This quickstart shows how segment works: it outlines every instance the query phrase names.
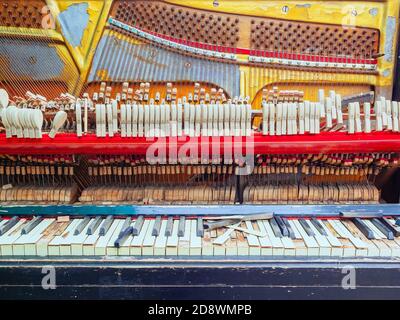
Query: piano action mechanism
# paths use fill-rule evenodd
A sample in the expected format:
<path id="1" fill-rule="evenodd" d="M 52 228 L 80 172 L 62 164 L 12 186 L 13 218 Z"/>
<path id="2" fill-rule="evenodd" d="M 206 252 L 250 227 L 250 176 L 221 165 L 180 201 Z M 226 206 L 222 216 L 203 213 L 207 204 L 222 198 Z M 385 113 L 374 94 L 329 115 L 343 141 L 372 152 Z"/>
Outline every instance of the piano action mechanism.
<path id="1" fill-rule="evenodd" d="M 0 272 L 6 274 L 15 267 L 28 274 L 32 263 L 48 262 L 69 267 L 72 275 L 82 272 L 79 263 L 112 265 L 151 282 L 143 269 L 164 266 L 170 276 L 186 271 L 193 278 L 198 266 L 214 270 L 217 265 L 233 276 L 239 267 L 243 282 L 232 283 L 221 275 L 232 289 L 246 296 L 240 284 L 251 284 L 269 269 L 271 288 L 287 285 L 306 290 L 292 275 L 306 271 L 321 275 L 322 286 L 331 286 L 328 273 L 341 274 L 337 263 L 351 262 L 361 271 L 361 282 L 374 274 L 364 271 L 385 269 L 390 280 L 396 273 L 400 251 L 400 218 L 398 186 L 400 139 L 400 104 L 392 96 L 395 74 L 399 4 L 397 0 L 310 3 L 277 1 L 124 1 L 2 0 L 0 4 L 0 104 L 1 110 L 0 155 L 0 256 Z M 275 281 L 274 268 L 284 268 L 290 277 Z M 376 287 L 387 285 L 384 280 L 375 277 Z M 186 290 L 170 289 L 173 294 L 187 294 Z M 147 290 L 150 297 L 157 291 Z"/>

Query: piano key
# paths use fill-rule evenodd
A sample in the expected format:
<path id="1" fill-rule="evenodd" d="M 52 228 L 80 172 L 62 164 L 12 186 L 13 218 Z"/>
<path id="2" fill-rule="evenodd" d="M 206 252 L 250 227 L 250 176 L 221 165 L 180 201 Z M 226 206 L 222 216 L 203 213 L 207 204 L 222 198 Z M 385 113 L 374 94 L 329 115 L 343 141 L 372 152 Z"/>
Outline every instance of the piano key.
<path id="1" fill-rule="evenodd" d="M 302 226 L 302 225 L 299 220 L 293 220 L 293 223 L 302 237 L 306 246 L 307 246 L 307 250 L 308 256 L 318 256 L 319 254 L 319 247 L 316 241 L 313 237 L 309 236 Z"/>
<path id="2" fill-rule="evenodd" d="M 249 255 L 249 247 L 248 243 L 245 238 L 243 233 L 239 231 L 235 231 L 237 248 L 237 255 L 241 256 L 245 256 Z M 228 241 L 230 240 L 229 238 Z M 216 253 L 215 254 L 216 256 Z"/>
<path id="3" fill-rule="evenodd" d="M 97 229 L 100 225 L 102 221 L 102 220 L 101 216 L 98 216 L 91 222 L 87 230 L 87 235 L 93 235 Z"/>
<path id="4" fill-rule="evenodd" d="M 178 235 L 178 237 L 183 237 L 185 233 L 185 228 L 186 224 L 185 221 L 185 217 L 183 216 L 181 216 L 179 220 Z"/>
<path id="5" fill-rule="evenodd" d="M 142 247 L 142 255 L 153 255 L 154 253 L 154 245 L 155 239 L 156 237 L 152 235 L 155 222 L 155 220 L 150 220 L 149 223 L 149 225 L 145 236 L 143 240 Z"/>
<path id="6" fill-rule="evenodd" d="M 323 227 L 322 225 L 316 218 L 312 217 L 310 221 L 311 221 L 311 222 L 321 235 L 326 237 L 327 235 L 326 231 Z"/>
<path id="7" fill-rule="evenodd" d="M 178 234 L 179 222 L 178 220 L 174 220 L 173 222 L 173 226 L 171 236 L 170 235 L 167 239 L 167 242 L 166 255 L 177 255 L 178 253 L 178 245 L 179 239 Z"/>
<path id="8" fill-rule="evenodd" d="M 324 222 L 328 228 L 333 228 L 329 230 L 335 233 L 335 236 L 339 239 L 342 244 L 343 250 L 343 256 L 346 257 L 354 257 L 356 254 L 356 249 L 355 247 L 347 237 L 340 226 L 336 225 L 336 220 L 328 220 Z"/>
<path id="9" fill-rule="evenodd" d="M 351 219 L 346 221 L 347 228 L 356 236 L 366 243 L 367 247 L 367 256 L 374 257 L 378 257 L 380 254 L 379 249 L 374 243 L 374 241 L 372 241 L 365 236 L 365 235 L 361 230 L 355 223 L 355 219 Z"/>
<path id="10" fill-rule="evenodd" d="M 106 255 L 109 256 L 117 256 L 118 254 L 118 250 L 114 245 L 116 240 L 117 240 L 121 233 L 121 231 L 126 221 L 126 219 L 116 219 L 117 223 L 118 222 L 117 226 L 109 239 L 108 243 L 106 245 Z"/>
<path id="11" fill-rule="evenodd" d="M 375 236 L 372 230 L 366 225 L 362 219 L 358 218 L 356 218 L 352 219 L 352 221 L 359 230 L 364 234 L 367 239 L 375 239 Z"/>
<path id="12" fill-rule="evenodd" d="M 76 228 L 74 231 L 74 235 L 78 235 L 83 231 L 90 221 L 90 217 L 85 217 L 85 218 L 81 220 L 81 222 Z"/>
<path id="13" fill-rule="evenodd" d="M 283 236 L 281 232 L 281 230 L 278 224 L 274 218 L 273 218 L 269 220 L 269 223 L 276 237 L 281 238 Z"/>
<path id="14" fill-rule="evenodd" d="M 174 221 L 172 216 L 170 216 L 169 218 L 168 216 L 167 224 L 166 228 L 165 235 L 166 236 L 168 237 L 172 235 L 172 232 Z"/>
<path id="15" fill-rule="evenodd" d="M 261 247 L 257 237 L 252 234 L 247 234 L 247 236 L 246 236 L 249 248 L 249 254 L 252 255 L 260 255 L 261 253 Z M 250 231 L 254 231 L 254 229 L 251 221 L 245 221 L 246 228 L 250 230 Z"/>
<path id="16" fill-rule="evenodd" d="M 224 233 L 216 238 L 213 242 L 213 244 L 218 245 L 222 245 L 229 239 L 231 235 L 235 230 L 236 229 L 231 228 L 227 228 Z M 241 223 L 239 222 L 232 226 L 236 227 L 239 227 Z M 222 230 L 221 228 L 220 230 Z"/>
<path id="17" fill-rule="evenodd" d="M 133 235 L 133 226 L 136 220 L 131 220 L 131 223 L 125 231 L 129 233 L 127 237 L 120 243 L 120 246 L 117 251 L 117 255 L 122 256 L 129 256 L 130 254 L 131 248 L 131 244 L 133 240 L 134 236 Z M 123 236 L 120 231 L 119 237 Z M 126 230 L 129 229 L 131 230 Z"/>
<path id="18" fill-rule="evenodd" d="M 200 256 L 201 255 L 202 243 L 201 238 L 198 234 L 198 230 L 197 227 L 198 223 L 198 219 L 194 219 L 192 220 L 191 221 L 191 226 L 190 241 L 190 245 L 189 254 L 192 255 L 196 255 Z"/>
<path id="19" fill-rule="evenodd" d="M 167 220 L 163 220 L 161 223 L 160 230 L 159 234 L 155 241 L 154 248 L 154 255 L 158 256 L 162 256 L 166 255 L 167 236 L 165 235 L 168 222 Z"/>
<path id="20" fill-rule="evenodd" d="M 87 229 L 89 228 L 89 224 L 88 222 L 80 234 L 76 235 L 75 234 L 73 235 L 70 243 L 71 249 L 71 255 L 76 256 L 82 256 L 83 254 L 83 244 L 88 236 L 87 233 Z M 89 222 L 90 222 L 94 219 L 92 219 Z"/>
<path id="21" fill-rule="evenodd" d="M 260 230 L 266 232 L 271 242 L 272 246 L 272 254 L 276 256 L 280 256 L 284 255 L 284 248 L 282 243 L 281 238 L 277 237 L 273 231 L 273 230 L 270 224 L 270 221 L 266 220 L 262 220 L 263 226 L 264 226 L 264 230 Z"/>
<path id="22" fill-rule="evenodd" d="M 231 238 L 232 234 L 236 236 L 236 230 L 235 230 L 231 232 L 224 242 L 220 244 L 214 245 L 214 255 L 219 256 L 225 256 L 226 254 L 226 245 Z M 223 228 L 219 228 L 217 229 L 211 230 L 216 233 L 217 240 L 219 237 L 223 237 L 225 234 L 225 232 Z"/>
<path id="23" fill-rule="evenodd" d="M 101 230 L 99 227 L 95 229 L 92 234 L 87 237 L 83 244 L 83 255 L 86 256 L 94 256 L 95 254 L 95 245 L 100 238 L 101 238 L 100 234 Z M 128 254 L 126 255 L 129 255 L 129 251 Z"/>
<path id="24" fill-rule="evenodd" d="M 388 240 L 394 240 L 394 235 L 392 231 L 385 225 L 380 221 L 377 219 L 375 218 L 371 220 L 371 221 L 380 232 L 385 235 Z"/>
<path id="25" fill-rule="evenodd" d="M 48 246 L 50 242 L 50 241 L 54 239 L 54 237 L 58 236 L 64 233 L 65 229 L 71 224 L 71 221 L 59 222 L 57 220 L 52 224 L 50 225 L 48 229 L 46 229 L 43 233 L 43 235 L 36 244 L 36 251 L 38 256 L 47 256 L 48 254 Z"/>
<path id="26" fill-rule="evenodd" d="M 314 234 L 314 238 L 318 244 L 320 250 L 319 255 L 322 256 L 331 256 L 332 254 L 332 247 L 327 238 L 320 233 L 311 221 L 312 220 L 304 220 L 308 225 L 310 229 Z"/>
<path id="27" fill-rule="evenodd" d="M 22 236 L 14 242 L 13 247 L 13 256 L 37 256 L 36 247 L 36 242 L 42 237 L 42 233 L 56 220 L 54 219 L 43 219 L 37 226 L 28 233 Z"/>
<path id="28" fill-rule="evenodd" d="M 295 235 L 295 237 L 292 241 L 295 247 L 295 255 L 298 256 L 307 256 L 308 254 L 308 249 L 298 230 L 297 229 L 296 225 L 295 225 L 293 220 L 287 220 L 288 225 L 289 224 Z"/>
<path id="29" fill-rule="evenodd" d="M 140 231 L 138 235 L 133 237 L 133 239 L 131 243 L 131 249 L 130 254 L 133 255 L 138 255 L 138 256 L 142 255 L 142 248 L 143 242 L 144 240 L 150 224 L 150 220 L 146 219 L 145 219 L 140 229 Z M 140 217 L 138 217 L 139 221 Z M 136 221 L 135 226 L 137 222 L 138 221 Z"/>
<path id="30" fill-rule="evenodd" d="M 22 235 L 27 234 L 35 228 L 43 219 L 42 217 L 38 216 L 37 217 L 33 217 L 22 229 L 21 233 Z"/>
<path id="31" fill-rule="evenodd" d="M 100 229 L 100 236 L 98 240 L 95 245 L 95 255 L 105 256 L 106 254 L 106 249 L 109 242 L 120 222 L 120 220 L 117 220 L 113 219 L 112 218 L 110 227 L 104 229 Z M 102 231 L 103 233 L 105 231 L 105 235 L 101 235 Z M 107 218 L 105 222 L 106 222 L 108 218 Z"/>
<path id="32" fill-rule="evenodd" d="M 315 235 L 315 234 L 310 228 L 308 224 L 305 219 L 298 219 L 299 222 L 302 227 L 305 231 L 309 237 L 314 237 Z"/>
<path id="33" fill-rule="evenodd" d="M 338 220 L 336 220 L 336 225 L 341 228 L 345 238 L 349 239 L 352 243 L 356 249 L 356 256 L 364 256 L 367 254 L 367 250 L 366 250 L 368 247 L 365 242 L 358 238 L 354 237 L 354 235 L 348 230 L 343 222 L 346 222 L 343 220 L 344 221 Z"/>
<path id="34" fill-rule="evenodd" d="M 191 225 L 191 221 L 189 220 L 185 220 L 184 233 L 184 235 L 183 236 L 179 238 L 178 247 L 178 255 L 181 256 L 185 256 L 190 254 L 190 239 Z M 178 226 L 178 237 L 179 235 L 179 231 L 183 231 L 181 230 L 183 229 L 179 230 L 179 228 Z"/>
<path id="35" fill-rule="evenodd" d="M 6 233 L 18 223 L 19 219 L 16 215 L 9 220 L 5 220 L 5 222 L 0 228 L 0 236 Z"/>
<path id="36" fill-rule="evenodd" d="M 152 231 L 152 236 L 158 236 L 160 231 L 161 223 L 161 218 L 162 218 L 161 216 L 157 216 L 155 219 L 154 225 Z"/>
<path id="37" fill-rule="evenodd" d="M 21 230 L 23 227 L 26 221 L 26 219 L 18 219 L 17 222 L 4 233 L 0 236 L 0 251 L 2 256 L 12 256 L 12 245 L 20 236 L 21 238 Z"/>
<path id="38" fill-rule="evenodd" d="M 130 217 L 126 217 L 124 220 L 124 222 L 122 226 L 121 227 L 120 232 L 122 232 L 126 230 L 127 228 L 131 226 L 132 222 L 132 218 Z"/>
<path id="39" fill-rule="evenodd" d="M 133 236 L 138 236 L 141 231 L 142 227 L 143 227 L 144 221 L 145 221 L 143 216 L 139 216 L 136 221 L 135 225 L 133 227 Z"/>
<path id="40" fill-rule="evenodd" d="M 288 235 L 292 240 L 296 238 L 296 236 L 292 228 L 291 229 L 291 225 L 289 224 L 287 219 L 286 218 L 282 218 L 282 220 L 284 223 L 287 229 L 288 233 Z"/>
<path id="41" fill-rule="evenodd" d="M 112 215 L 108 215 L 102 224 L 100 228 L 100 232 L 99 235 L 101 236 L 105 236 L 113 223 L 114 220 Z"/>
<path id="42" fill-rule="evenodd" d="M 339 257 L 343 256 L 343 245 L 340 240 L 335 237 L 331 232 L 324 222 L 321 221 L 320 224 L 321 227 L 324 231 L 326 235 L 326 238 L 331 245 L 331 256 L 339 256 Z"/>
<path id="43" fill-rule="evenodd" d="M 379 220 L 388 227 L 393 233 L 395 237 L 399 237 L 400 235 L 400 228 L 393 222 L 389 219 L 384 217 Z"/>
<path id="44" fill-rule="evenodd" d="M 395 220 L 395 224 L 398 226 L 400 226 L 400 218 L 396 218 Z"/>
<path id="45" fill-rule="evenodd" d="M 273 254 L 273 247 L 270 238 L 269 238 L 262 220 L 257 220 L 257 225 L 260 232 L 265 232 L 266 236 L 262 237 L 261 237 L 258 239 L 260 243 L 261 251 L 261 255 L 272 256 Z"/>
<path id="46" fill-rule="evenodd" d="M 77 226 L 81 223 L 83 219 L 74 219 L 69 221 L 67 228 L 62 232 L 53 238 L 48 244 L 48 255 L 50 256 L 71 255 L 71 250 L 69 244 L 64 246 L 61 245 L 67 242 L 72 237 Z"/>
<path id="47" fill-rule="evenodd" d="M 286 219 L 288 220 L 286 220 L 287 222 L 290 226 L 294 234 L 295 239 L 302 239 L 302 237 L 298 231 L 297 228 L 294 227 L 293 220 Z"/>
<path id="48" fill-rule="evenodd" d="M 205 256 L 210 256 L 214 255 L 214 248 L 211 237 L 210 232 L 211 231 L 205 230 L 202 238 L 202 255 Z M 236 256 L 237 254 L 237 248 L 236 250 Z"/>
<path id="49" fill-rule="evenodd" d="M 131 236 L 133 231 L 133 227 L 132 226 L 128 226 L 130 227 L 126 228 L 120 232 L 117 239 L 115 240 L 114 245 L 117 248 L 119 248 L 124 245 L 125 242 L 125 240 L 126 242 L 130 235 Z"/>
<path id="50" fill-rule="evenodd" d="M 285 223 L 281 217 L 277 216 L 272 219 L 275 220 L 279 227 L 281 232 L 282 236 L 287 237 L 291 236 L 289 234 L 289 233 L 288 229 Z"/>
<path id="51" fill-rule="evenodd" d="M 363 218 L 363 222 L 371 229 L 374 234 L 374 238 L 377 239 L 384 239 L 387 237 L 370 221 L 372 220 L 364 219 Z"/>
<path id="52" fill-rule="evenodd" d="M 229 238 L 225 243 L 223 247 L 224 247 L 225 252 L 222 254 L 225 254 L 225 256 L 237 256 L 238 254 L 238 243 L 237 232 L 239 231 L 234 231 Z M 223 231 L 221 228 L 221 233 L 223 233 Z M 240 243 L 239 245 L 241 247 L 242 247 Z M 246 248 L 245 250 L 247 250 L 247 245 Z"/>
<path id="53" fill-rule="evenodd" d="M 203 237 L 204 233 L 204 231 L 203 218 L 199 217 L 201 218 L 197 218 L 196 230 L 197 236 L 202 237 Z"/>

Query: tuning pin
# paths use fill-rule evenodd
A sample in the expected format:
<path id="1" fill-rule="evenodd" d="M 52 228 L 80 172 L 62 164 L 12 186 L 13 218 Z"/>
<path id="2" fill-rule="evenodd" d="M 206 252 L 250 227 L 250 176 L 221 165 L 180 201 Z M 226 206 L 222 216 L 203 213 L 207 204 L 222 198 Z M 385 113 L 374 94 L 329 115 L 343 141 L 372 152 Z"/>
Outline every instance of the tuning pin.
<path id="1" fill-rule="evenodd" d="M 67 113 L 64 111 L 58 111 L 53 120 L 52 127 L 51 132 L 50 130 L 49 136 L 50 138 L 54 138 L 58 131 L 65 123 L 67 119 Z"/>

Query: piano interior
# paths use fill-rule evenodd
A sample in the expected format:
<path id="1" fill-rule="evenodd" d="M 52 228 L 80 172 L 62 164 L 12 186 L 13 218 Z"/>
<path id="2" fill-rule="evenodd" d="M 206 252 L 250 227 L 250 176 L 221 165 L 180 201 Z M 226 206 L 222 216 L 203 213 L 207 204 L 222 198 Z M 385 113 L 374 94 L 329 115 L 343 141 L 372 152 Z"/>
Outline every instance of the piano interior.
<path id="1" fill-rule="evenodd" d="M 58 0 L 0 0 L 0 205 L 0 253 L 3 258 L 86 256 L 211 256 L 256 256 L 263 258 L 295 256 L 299 259 L 365 257 L 400 258 L 399 180 L 400 124 L 400 103 L 395 90 L 399 0 L 361 1 L 325 1 L 305 3 L 301 1 L 153 0 L 66 1 Z"/>

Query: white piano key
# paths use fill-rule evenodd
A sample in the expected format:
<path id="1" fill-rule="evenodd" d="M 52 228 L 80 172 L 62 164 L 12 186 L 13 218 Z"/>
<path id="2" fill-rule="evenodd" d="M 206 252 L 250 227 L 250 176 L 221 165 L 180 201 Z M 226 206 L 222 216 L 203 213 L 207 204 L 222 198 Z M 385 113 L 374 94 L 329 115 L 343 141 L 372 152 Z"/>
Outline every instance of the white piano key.
<path id="1" fill-rule="evenodd" d="M 61 246 L 63 244 L 69 240 L 70 239 L 71 239 L 75 229 L 80 223 L 83 219 L 73 219 L 75 220 L 71 220 L 69 224 L 65 230 L 59 235 L 54 237 L 48 244 L 48 254 L 49 256 L 70 255 L 71 253 L 70 246 L 63 246 L 62 248 L 65 250 L 61 250 Z"/>
<path id="2" fill-rule="evenodd" d="M 21 238 L 21 230 L 26 221 L 26 219 L 20 219 L 14 226 L 7 231 L 4 235 L 0 236 L 0 251 L 2 256 L 12 256 L 12 245 L 20 236 Z"/>
<path id="3" fill-rule="evenodd" d="M 178 234 L 179 220 L 174 220 L 171 236 L 170 235 L 167 239 L 167 242 L 166 255 L 177 255 L 178 253 L 178 245 L 179 239 Z"/>
<path id="4" fill-rule="evenodd" d="M 120 233 L 123 225 L 124 225 L 125 219 L 118 219 L 118 224 L 108 242 L 106 248 L 106 255 L 109 256 L 114 256 L 118 255 L 118 248 L 115 247 L 114 244 L 116 240 L 117 240 Z"/>
<path id="5" fill-rule="evenodd" d="M 59 255 L 66 256 L 71 255 L 71 242 L 74 236 L 74 231 L 79 224 L 84 220 L 82 219 L 73 219 L 65 230 L 61 235 L 54 237 L 54 239 L 49 243 L 48 248 L 49 255 Z"/>
<path id="6" fill-rule="evenodd" d="M 165 235 L 165 233 L 167 225 L 167 220 L 162 220 L 159 234 L 156 239 L 155 241 L 154 248 L 154 255 L 160 256 L 164 256 L 166 253 L 167 238 Z"/>
<path id="7" fill-rule="evenodd" d="M 343 233 L 344 237 L 350 240 L 356 249 L 356 256 L 363 256 L 367 255 L 367 250 L 368 246 L 365 243 L 365 242 L 360 239 L 355 237 L 339 220 L 335 221 L 337 227 L 342 230 L 342 235 Z"/>
<path id="8" fill-rule="evenodd" d="M 90 234 L 86 239 L 83 244 L 83 255 L 86 256 L 94 256 L 95 254 L 95 245 L 99 239 L 100 238 L 100 225 L 91 236 Z"/>
<path id="9" fill-rule="evenodd" d="M 153 219 L 149 221 L 149 225 L 147 231 L 143 240 L 142 247 L 142 255 L 154 255 L 154 245 L 156 237 L 152 235 L 153 228 L 155 221 L 154 219 Z"/>
<path id="10" fill-rule="evenodd" d="M 255 235 L 251 234 L 247 234 L 246 237 L 248 242 L 249 248 L 249 254 L 252 255 L 260 255 L 261 253 L 261 247 L 257 237 Z M 245 224 L 248 230 L 253 231 L 254 231 L 253 225 L 252 225 L 251 221 L 245 221 Z"/>
<path id="11" fill-rule="evenodd" d="M 307 256 L 308 254 L 308 248 L 305 243 L 300 233 L 297 229 L 296 225 L 294 224 L 293 220 L 289 219 L 287 221 L 289 224 L 295 236 L 295 238 L 296 239 L 292 240 L 295 246 L 295 255 L 298 256 Z"/>
<path id="12" fill-rule="evenodd" d="M 265 255 L 272 256 L 273 254 L 273 247 L 271 241 L 268 236 L 269 235 L 267 235 L 263 237 L 261 237 L 258 239 L 260 243 L 261 249 L 261 255 Z M 257 220 L 257 224 L 259 228 L 260 232 L 265 232 L 265 234 L 267 234 L 264 224 L 263 224 L 262 220 Z"/>
<path id="13" fill-rule="evenodd" d="M 133 239 L 131 243 L 131 247 L 130 254 L 133 255 L 139 256 L 142 255 L 142 247 L 144 239 L 148 230 L 150 221 L 149 219 L 145 219 L 143 223 L 142 229 L 141 229 L 139 234 L 138 235 L 138 236 L 133 237 Z"/>
<path id="14" fill-rule="evenodd" d="M 325 231 L 327 235 L 326 238 L 329 242 L 331 245 L 331 255 L 334 256 L 343 256 L 343 246 L 339 239 L 338 239 L 333 235 L 329 229 L 322 220 L 321 222 L 320 224 Z"/>
<path id="15" fill-rule="evenodd" d="M 198 236 L 197 235 L 197 221 L 198 220 L 194 219 L 190 221 L 191 223 L 190 242 L 190 247 L 189 252 L 190 250 L 190 255 L 201 255 L 202 243 L 202 238 Z"/>
<path id="16" fill-rule="evenodd" d="M 113 236 L 114 232 L 119 225 L 121 220 L 114 219 L 110 227 L 104 236 L 99 237 L 99 238 L 95 245 L 95 255 L 99 255 L 104 256 L 106 255 L 106 249 L 111 237 Z"/>
<path id="17" fill-rule="evenodd" d="M 21 256 L 23 255 L 28 256 L 33 256 L 37 255 L 35 244 L 39 240 L 42 235 L 42 232 L 46 230 L 56 219 L 44 219 L 32 230 L 29 233 L 22 236 L 14 242 L 13 247 L 13 256 Z"/>
<path id="18" fill-rule="evenodd" d="M 284 255 L 284 248 L 280 238 L 276 237 L 270 225 L 268 220 L 264 220 L 262 221 L 269 238 L 271 242 L 273 250 L 272 249 L 272 254 L 276 256 L 280 256 Z"/>
<path id="19" fill-rule="evenodd" d="M 223 234 L 223 235 L 216 238 L 213 242 L 213 244 L 218 245 L 223 245 L 231 236 L 232 232 L 234 232 L 235 228 L 240 226 L 241 223 L 236 223 L 238 224 L 233 225 L 234 228 L 231 228 L 227 229 Z"/>
<path id="20" fill-rule="evenodd" d="M 379 247 L 375 245 L 374 241 L 368 240 L 366 237 L 358 228 L 352 221 L 346 220 L 348 221 L 343 221 L 343 222 L 351 232 L 365 242 L 368 247 L 367 250 L 367 256 L 378 257 L 380 254 Z"/>
<path id="21" fill-rule="evenodd" d="M 190 238 L 191 226 L 191 222 L 190 220 L 186 220 L 185 223 L 185 232 L 184 236 L 179 238 L 178 249 L 178 255 L 182 256 L 183 255 L 185 256 L 190 254 Z"/>
<path id="22" fill-rule="evenodd" d="M 325 236 L 321 235 L 317 229 L 310 221 L 305 219 L 305 222 L 314 233 L 315 235 L 313 238 L 315 239 L 319 246 L 320 256 L 331 256 L 332 252 L 331 251 L 331 246 L 329 242 L 326 238 Z"/>
<path id="23" fill-rule="evenodd" d="M 308 256 L 318 256 L 320 253 L 319 246 L 316 241 L 313 237 L 308 236 L 307 232 L 305 231 L 298 220 L 293 220 L 293 223 L 296 227 L 298 231 L 301 235 L 304 242 L 308 249 Z"/>
<path id="24" fill-rule="evenodd" d="M 214 246 L 213 246 L 210 232 L 206 230 L 204 230 L 204 235 L 202 239 L 202 255 L 205 256 L 210 256 L 214 255 Z"/>

